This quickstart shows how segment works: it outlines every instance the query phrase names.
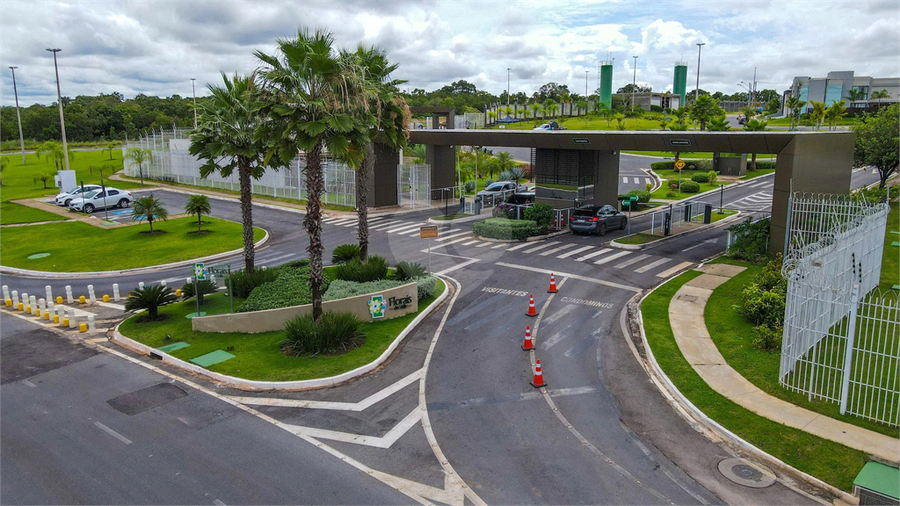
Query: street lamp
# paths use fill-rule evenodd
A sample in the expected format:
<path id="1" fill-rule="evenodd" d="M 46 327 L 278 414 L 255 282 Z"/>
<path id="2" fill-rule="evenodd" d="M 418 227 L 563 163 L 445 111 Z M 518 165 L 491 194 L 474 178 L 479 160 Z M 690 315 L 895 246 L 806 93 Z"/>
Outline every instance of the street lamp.
<path id="1" fill-rule="evenodd" d="M 635 93 L 636 87 L 636 63 L 638 56 L 636 55 L 632 57 L 634 58 L 633 77 L 632 100 L 631 107 L 633 113 L 634 110 Z"/>
<path id="2" fill-rule="evenodd" d="M 588 78 L 589 70 L 585 70 L 585 101 L 587 101 L 588 95 Z"/>
<path id="3" fill-rule="evenodd" d="M 20 111 L 19 106 L 17 94 L 17 90 L 14 70 L 19 67 L 14 66 L 10 66 L 12 73 L 16 106 L 17 119 L 18 125 L 18 129 L 20 140 L 20 144 L 22 157 L 22 161 L 23 165 L 26 164 L 26 160 L 24 146 L 23 133 L 21 123 Z"/>
<path id="4" fill-rule="evenodd" d="M 507 107 L 511 106 L 510 105 L 510 68 L 507 68 L 508 73 L 508 77 L 507 96 Z"/>
<path id="5" fill-rule="evenodd" d="M 697 43 L 698 47 L 698 59 L 697 76 L 695 92 L 695 102 L 698 98 L 699 94 L 699 88 L 700 66 L 700 59 L 702 47 L 706 43 Z"/>
<path id="6" fill-rule="evenodd" d="M 192 85 L 193 106 L 194 110 L 194 128 L 196 131 L 197 127 L 197 116 L 196 103 L 195 84 L 196 78 L 190 78 Z"/>
<path id="7" fill-rule="evenodd" d="M 743 81 L 739 81 L 741 82 L 737 84 L 743 87 L 747 87 L 748 91 L 748 107 L 752 107 L 752 87 L 750 84 Z"/>
<path id="8" fill-rule="evenodd" d="M 55 73 L 56 73 L 56 81 L 58 97 L 58 103 L 61 126 L 61 131 L 63 150 L 64 166 L 66 171 L 70 170 L 65 126 L 64 121 L 63 106 L 61 100 L 60 84 L 59 83 L 57 59 L 57 53 L 62 50 L 59 48 L 47 48 L 46 50 L 53 53 Z"/>

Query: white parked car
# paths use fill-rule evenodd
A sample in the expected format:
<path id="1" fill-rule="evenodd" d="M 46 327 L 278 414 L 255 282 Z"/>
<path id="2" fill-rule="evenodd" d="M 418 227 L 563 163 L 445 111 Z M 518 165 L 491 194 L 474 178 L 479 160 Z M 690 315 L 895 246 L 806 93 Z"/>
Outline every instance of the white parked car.
<path id="1" fill-rule="evenodd" d="M 88 185 L 80 186 L 73 188 L 65 192 L 58 194 L 55 198 L 55 203 L 61 206 L 68 207 L 74 198 L 80 195 L 83 191 L 86 193 L 101 189 L 101 185 L 89 184 Z"/>
<path id="2" fill-rule="evenodd" d="M 86 193 L 73 199 L 69 206 L 71 210 L 84 212 L 90 214 L 99 209 L 103 209 L 113 207 L 128 208 L 134 200 L 130 192 L 113 188 L 107 187 L 105 191 L 101 189 Z"/>

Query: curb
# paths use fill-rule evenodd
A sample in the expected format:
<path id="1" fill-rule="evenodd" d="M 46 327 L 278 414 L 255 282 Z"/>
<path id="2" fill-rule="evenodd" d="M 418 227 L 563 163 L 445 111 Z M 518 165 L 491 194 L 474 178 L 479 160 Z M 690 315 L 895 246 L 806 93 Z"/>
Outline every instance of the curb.
<path id="1" fill-rule="evenodd" d="M 677 412 L 691 425 L 700 424 L 707 432 L 715 435 L 721 440 L 736 446 L 745 452 L 764 462 L 766 466 L 780 472 L 781 483 L 795 491 L 824 504 L 836 504 L 823 502 L 822 498 L 814 496 L 800 487 L 800 484 L 816 489 L 846 504 L 858 504 L 858 498 L 823 481 L 799 470 L 760 449 L 738 436 L 709 417 L 682 394 L 660 367 L 646 338 L 640 305 L 649 295 L 679 274 L 677 273 L 644 294 L 636 294 L 626 305 L 626 313 L 629 307 L 635 308 L 636 317 L 634 320 L 638 326 L 644 354 L 640 362 L 661 394 L 675 407 Z M 627 324 L 625 329 L 628 333 L 630 347 L 633 346 L 633 335 L 630 328 Z M 636 349 L 631 350 L 640 356 Z"/>
<path id="2" fill-rule="evenodd" d="M 192 265 L 195 263 L 212 261 L 238 254 L 243 252 L 243 248 L 205 257 L 166 264 L 116 271 L 76 272 L 47 272 L 37 271 L 0 266 L 0 274 L 15 275 L 23 277 L 58 279 L 73 278 L 96 277 L 103 277 L 123 275 L 150 273 L 165 269 Z M 270 236 L 268 232 L 264 230 L 266 234 L 261 240 L 254 244 L 254 250 L 264 244 L 269 240 Z"/>
<path id="3" fill-rule="evenodd" d="M 382 365 L 392 354 L 409 333 L 441 303 L 450 295 L 449 282 L 442 276 L 438 276 L 445 284 L 444 293 L 436 299 L 426 308 L 407 326 L 378 358 L 369 363 L 347 372 L 331 377 L 306 380 L 288 381 L 263 381 L 249 380 L 214 372 L 128 338 L 119 332 L 120 322 L 113 330 L 111 341 L 131 351 L 154 358 L 185 372 L 197 375 L 229 387 L 245 391 L 300 391 L 335 386 L 371 372 Z"/>
<path id="4" fill-rule="evenodd" d="M 739 211 L 735 214 L 727 217 L 705 228 L 697 228 L 680 232 L 676 234 L 661 238 L 657 240 L 638 245 L 633 245 L 617 243 L 614 240 L 607 243 L 612 247 L 625 250 L 641 250 L 643 249 L 670 239 L 691 234 L 695 232 L 708 230 L 729 224 L 733 221 L 736 221 L 744 212 Z"/>

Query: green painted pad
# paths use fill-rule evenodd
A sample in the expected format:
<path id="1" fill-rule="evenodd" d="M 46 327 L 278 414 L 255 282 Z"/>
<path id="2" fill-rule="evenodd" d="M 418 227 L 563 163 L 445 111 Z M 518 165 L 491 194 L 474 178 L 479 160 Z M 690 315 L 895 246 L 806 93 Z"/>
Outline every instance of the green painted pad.
<path id="1" fill-rule="evenodd" d="M 184 342 L 176 342 L 171 344 L 170 344 L 157 348 L 157 349 L 166 353 L 169 353 L 189 346 L 189 344 Z"/>
<path id="2" fill-rule="evenodd" d="M 38 259 L 47 257 L 51 255 L 50 253 L 39 253 L 28 256 L 27 259 Z"/>
<path id="3" fill-rule="evenodd" d="M 867 462 L 854 481 L 854 486 L 865 488 L 896 499 L 900 499 L 900 469 L 876 462 Z"/>
<path id="4" fill-rule="evenodd" d="M 891 246 L 898 247 L 900 247 L 900 241 L 893 241 L 891 244 Z"/>
<path id="5" fill-rule="evenodd" d="M 222 350 L 217 350 L 210 353 L 192 359 L 189 361 L 201 366 L 206 367 L 234 358 L 235 356 Z"/>
<path id="6" fill-rule="evenodd" d="M 900 290 L 900 284 L 896 284 L 892 286 L 892 289 L 896 290 Z"/>
<path id="7" fill-rule="evenodd" d="M 187 319 L 191 319 L 197 316 L 205 316 L 208 314 L 205 312 L 196 313 L 198 312 L 193 312 L 191 313 L 190 313 L 185 316 Z"/>

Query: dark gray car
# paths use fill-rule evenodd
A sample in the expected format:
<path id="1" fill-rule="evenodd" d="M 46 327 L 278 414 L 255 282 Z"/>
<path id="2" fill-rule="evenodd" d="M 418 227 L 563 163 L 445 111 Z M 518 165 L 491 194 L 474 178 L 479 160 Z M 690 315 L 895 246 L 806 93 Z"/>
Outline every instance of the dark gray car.
<path id="1" fill-rule="evenodd" d="M 625 214 L 616 210 L 612 205 L 595 206 L 585 206 L 575 209 L 570 217 L 569 224 L 569 228 L 574 234 L 589 233 L 594 233 L 603 236 L 609 229 L 625 229 L 627 224 L 627 218 Z"/>

